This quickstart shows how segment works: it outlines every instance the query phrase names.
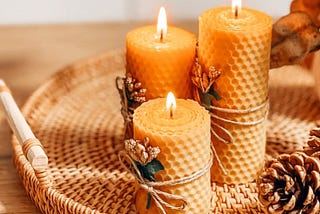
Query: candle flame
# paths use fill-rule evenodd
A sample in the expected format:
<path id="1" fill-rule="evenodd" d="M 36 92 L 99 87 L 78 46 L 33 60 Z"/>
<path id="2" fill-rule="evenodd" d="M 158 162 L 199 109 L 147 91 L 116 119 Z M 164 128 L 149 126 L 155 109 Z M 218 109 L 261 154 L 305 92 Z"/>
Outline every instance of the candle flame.
<path id="1" fill-rule="evenodd" d="M 164 7 L 161 7 L 159 12 L 157 24 L 157 34 L 159 35 L 160 39 L 160 41 L 164 41 L 162 40 L 166 37 L 167 31 L 167 19 L 166 12 Z"/>
<path id="2" fill-rule="evenodd" d="M 242 6 L 242 1 L 240 0 L 232 0 L 232 11 L 235 15 L 236 18 L 238 18 L 238 16 L 241 10 Z"/>
<path id="3" fill-rule="evenodd" d="M 173 110 L 177 109 L 176 108 L 176 101 L 174 96 L 172 92 L 169 92 L 167 96 L 166 103 L 166 107 L 169 111 L 170 109 L 170 118 L 174 117 L 173 116 Z"/>

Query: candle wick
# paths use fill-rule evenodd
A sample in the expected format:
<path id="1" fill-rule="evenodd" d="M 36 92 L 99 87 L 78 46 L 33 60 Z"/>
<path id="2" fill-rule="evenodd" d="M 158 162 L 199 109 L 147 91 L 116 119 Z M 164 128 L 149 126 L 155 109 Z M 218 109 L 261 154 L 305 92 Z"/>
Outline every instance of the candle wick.
<path id="1" fill-rule="evenodd" d="M 239 14 L 238 9 L 238 5 L 236 5 L 235 8 L 235 18 L 237 19 Z"/>
<path id="2" fill-rule="evenodd" d="M 174 118 L 173 117 L 173 104 L 171 104 L 170 107 L 170 119 Z"/>
<path id="3" fill-rule="evenodd" d="M 164 42 L 163 41 L 164 32 L 163 34 L 163 28 L 161 28 L 160 33 L 160 42 Z"/>

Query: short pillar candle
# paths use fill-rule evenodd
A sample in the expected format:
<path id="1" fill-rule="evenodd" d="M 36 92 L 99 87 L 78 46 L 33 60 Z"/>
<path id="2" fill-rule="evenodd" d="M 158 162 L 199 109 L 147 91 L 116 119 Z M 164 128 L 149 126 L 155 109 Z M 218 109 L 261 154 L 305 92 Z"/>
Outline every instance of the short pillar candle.
<path id="1" fill-rule="evenodd" d="M 161 151 L 157 158 L 164 166 L 164 170 L 158 172 L 155 176 L 155 181 L 165 181 L 182 178 L 190 175 L 203 169 L 208 162 L 210 165 L 210 116 L 207 111 L 196 102 L 192 100 L 177 99 L 176 104 L 176 108 L 170 116 L 170 112 L 166 108 L 166 98 L 158 98 L 144 103 L 136 109 L 133 117 L 134 131 L 134 139 L 142 139 L 149 137 L 151 146 L 158 146 Z M 177 211 L 165 207 L 166 213 L 186 213 L 190 214 L 209 213 L 210 208 L 211 194 L 210 169 L 202 176 L 188 183 L 179 185 L 159 187 L 159 190 L 184 197 L 188 204 L 184 210 Z M 141 214 L 148 213 L 160 213 L 152 199 L 150 209 L 146 209 L 146 203 L 148 194 L 145 190 L 138 188 L 136 195 L 136 212 Z M 173 204 L 178 202 L 171 199 L 165 199 L 166 202 Z"/>

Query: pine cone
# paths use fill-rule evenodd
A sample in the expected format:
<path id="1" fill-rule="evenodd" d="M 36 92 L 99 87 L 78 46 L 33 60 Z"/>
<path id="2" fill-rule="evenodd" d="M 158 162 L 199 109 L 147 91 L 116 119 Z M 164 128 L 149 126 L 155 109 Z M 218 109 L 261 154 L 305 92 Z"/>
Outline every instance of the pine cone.
<path id="1" fill-rule="evenodd" d="M 307 141 L 308 146 L 304 148 L 304 152 L 309 155 L 318 156 L 319 158 L 320 148 L 320 127 L 319 127 L 312 129 L 310 132 L 310 136 L 308 142 Z"/>
<path id="2" fill-rule="evenodd" d="M 267 210 L 271 213 L 303 213 L 314 214 L 319 213 L 320 205 L 319 201 L 320 199 L 320 162 L 319 155 L 308 156 L 305 152 L 296 152 L 290 155 L 286 154 L 281 154 L 278 158 L 269 162 L 266 169 L 259 177 L 257 182 L 259 190 L 259 199 L 262 204 L 267 207 Z"/>

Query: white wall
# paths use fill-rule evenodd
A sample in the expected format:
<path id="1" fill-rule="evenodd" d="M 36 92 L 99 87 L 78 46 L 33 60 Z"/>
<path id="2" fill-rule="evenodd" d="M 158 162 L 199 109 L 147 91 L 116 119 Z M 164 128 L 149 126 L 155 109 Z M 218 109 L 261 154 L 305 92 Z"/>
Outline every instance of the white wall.
<path id="1" fill-rule="evenodd" d="M 169 20 L 190 19 L 196 19 L 200 13 L 209 8 L 223 5 L 226 6 L 231 5 L 231 0 L 0 0 L 0 25 L 15 24 L 46 23 L 75 22 L 112 21 L 141 20 L 155 21 L 158 10 L 161 5 L 165 5 L 167 9 Z M 278 17 L 287 14 L 291 0 L 243 0 L 243 6 L 254 8 L 265 12 L 274 17 Z"/>

